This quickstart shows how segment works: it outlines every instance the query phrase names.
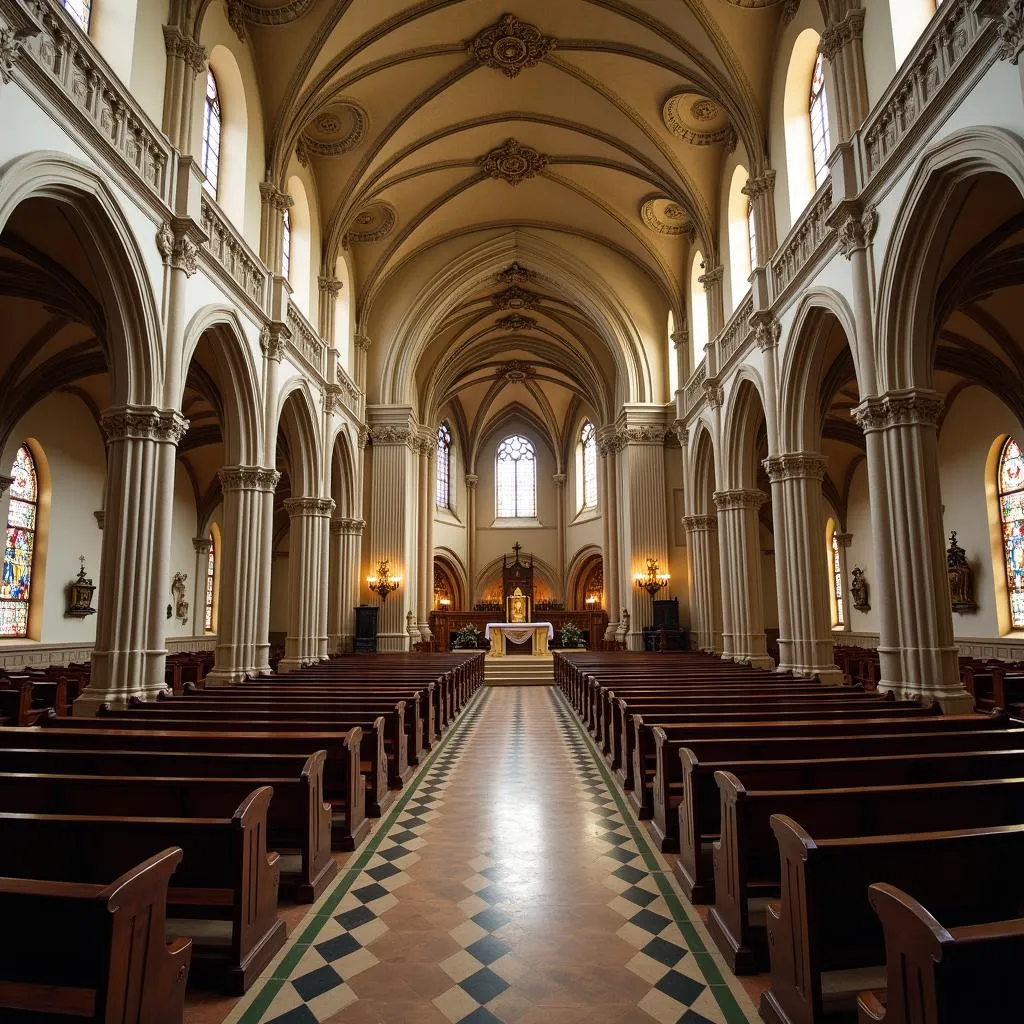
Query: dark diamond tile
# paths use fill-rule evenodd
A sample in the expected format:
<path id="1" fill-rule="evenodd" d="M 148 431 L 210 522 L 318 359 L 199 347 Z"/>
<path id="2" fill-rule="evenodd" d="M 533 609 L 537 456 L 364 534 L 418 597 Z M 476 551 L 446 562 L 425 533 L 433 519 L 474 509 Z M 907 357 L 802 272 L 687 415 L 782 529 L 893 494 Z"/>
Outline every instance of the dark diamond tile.
<path id="1" fill-rule="evenodd" d="M 625 864 L 624 866 L 612 872 L 613 876 L 630 883 L 634 884 L 646 876 L 646 872 Z"/>
<path id="2" fill-rule="evenodd" d="M 478 891 L 474 894 L 492 905 L 503 900 L 507 897 L 507 888 L 498 884 L 492 884 Z"/>
<path id="3" fill-rule="evenodd" d="M 390 862 L 406 856 L 411 852 L 402 846 L 396 846 L 383 850 L 378 850 L 378 855 Z"/>
<path id="4" fill-rule="evenodd" d="M 624 850 L 620 848 L 616 848 L 606 852 L 604 855 L 611 858 L 619 861 L 625 865 L 639 856 L 635 851 Z"/>
<path id="5" fill-rule="evenodd" d="M 503 1024 L 500 1018 L 496 1016 L 485 1007 L 481 1006 L 459 1021 L 459 1024 Z"/>
<path id="6" fill-rule="evenodd" d="M 674 970 L 670 970 L 654 987 L 687 1007 L 695 1001 L 705 989 L 705 985 Z"/>
<path id="7" fill-rule="evenodd" d="M 645 954 L 666 966 L 672 968 L 687 954 L 687 950 L 659 937 L 655 937 L 641 950 Z"/>
<path id="8" fill-rule="evenodd" d="M 379 884 L 374 883 L 363 887 L 353 891 L 353 895 L 358 899 L 365 904 L 380 898 L 388 894 L 388 890 Z"/>
<path id="9" fill-rule="evenodd" d="M 305 1006 L 300 1006 L 272 1019 L 268 1024 L 318 1024 L 318 1018 Z"/>
<path id="10" fill-rule="evenodd" d="M 509 983 L 486 967 L 461 982 L 460 986 L 479 1003 L 484 1004 L 501 994 L 509 987 Z"/>
<path id="11" fill-rule="evenodd" d="M 325 966 L 290 982 L 306 1003 L 318 996 L 343 983 L 343 979 L 334 968 L 329 965 Z"/>
<path id="12" fill-rule="evenodd" d="M 401 873 L 399 868 L 390 863 L 386 863 L 367 870 L 365 873 L 377 881 L 381 881 Z"/>
<path id="13" fill-rule="evenodd" d="M 408 830 L 401 829 L 400 831 L 390 833 L 388 838 L 400 845 L 404 844 L 416 838 L 416 833 Z"/>
<path id="14" fill-rule="evenodd" d="M 491 907 L 473 916 L 471 920 L 479 926 L 490 932 L 496 931 L 511 920 L 511 917 L 495 907 Z"/>
<path id="15" fill-rule="evenodd" d="M 689 1008 L 679 1019 L 678 1024 L 714 1024 L 709 1019 Z"/>
<path id="16" fill-rule="evenodd" d="M 361 948 L 360 944 L 352 935 L 344 934 L 315 944 L 315 949 L 329 962 L 335 961 L 356 951 Z"/>
<path id="17" fill-rule="evenodd" d="M 479 872 L 483 876 L 493 881 L 497 881 L 509 874 L 509 869 L 499 864 L 495 864 Z"/>
<path id="18" fill-rule="evenodd" d="M 645 908 L 652 902 L 657 899 L 656 895 L 636 886 L 632 886 L 620 894 L 625 899 L 641 907 Z"/>
<path id="19" fill-rule="evenodd" d="M 334 919 L 343 927 L 350 931 L 377 918 L 374 912 L 365 906 L 360 906 L 336 915 Z"/>
<path id="20" fill-rule="evenodd" d="M 616 846 L 620 846 L 628 842 L 630 839 L 630 835 L 622 835 L 615 832 L 607 831 L 601 837 L 602 840 Z"/>
<path id="21" fill-rule="evenodd" d="M 489 935 L 483 937 L 466 947 L 468 952 L 476 959 L 485 965 L 489 965 L 502 956 L 509 952 L 510 947 L 494 936 Z"/>
<path id="22" fill-rule="evenodd" d="M 669 919 L 651 911 L 645 909 L 640 911 L 630 919 L 631 923 L 649 932 L 653 935 L 657 935 L 660 932 L 670 923 Z"/>

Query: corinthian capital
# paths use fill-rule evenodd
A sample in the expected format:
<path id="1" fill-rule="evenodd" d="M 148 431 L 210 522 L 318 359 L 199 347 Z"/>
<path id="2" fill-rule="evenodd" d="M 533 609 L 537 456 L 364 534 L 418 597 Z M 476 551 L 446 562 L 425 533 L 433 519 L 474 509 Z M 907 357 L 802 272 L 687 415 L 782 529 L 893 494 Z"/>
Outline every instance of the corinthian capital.
<path id="1" fill-rule="evenodd" d="M 716 506 L 720 511 L 739 509 L 758 509 L 764 504 L 768 497 L 765 493 L 758 489 L 736 489 L 714 492 L 713 499 Z"/>
<path id="2" fill-rule="evenodd" d="M 221 486 L 222 492 L 227 493 L 247 490 L 269 492 L 275 491 L 280 475 L 276 470 L 253 466 L 238 465 L 222 467 L 218 472 L 218 478 Z"/>
<path id="3" fill-rule="evenodd" d="M 999 41 L 999 58 L 1017 65 L 1024 50 L 1024 0 L 980 0 L 976 8 L 979 15 L 995 22 Z"/>
<path id="4" fill-rule="evenodd" d="M 122 441 L 137 440 L 150 440 L 177 445 L 187 431 L 190 422 L 175 410 L 162 410 L 156 407 L 129 405 L 105 410 L 101 417 L 101 428 L 108 444 Z"/>
<path id="5" fill-rule="evenodd" d="M 937 392 L 921 388 L 908 388 L 889 392 L 881 396 L 866 399 L 852 411 L 853 417 L 865 433 L 901 426 L 924 426 L 937 427 L 945 404 L 945 398 Z"/>
<path id="6" fill-rule="evenodd" d="M 762 465 L 772 483 L 795 479 L 823 480 L 828 461 L 826 457 L 816 453 L 801 452 L 785 454 L 767 458 L 762 461 Z"/>
<path id="7" fill-rule="evenodd" d="M 288 498 L 282 503 L 290 518 L 299 517 L 328 517 L 334 512 L 335 502 L 329 498 L 305 497 Z"/>
<path id="8" fill-rule="evenodd" d="M 716 516 L 700 515 L 682 517 L 682 523 L 687 534 L 717 531 L 718 521 Z"/>

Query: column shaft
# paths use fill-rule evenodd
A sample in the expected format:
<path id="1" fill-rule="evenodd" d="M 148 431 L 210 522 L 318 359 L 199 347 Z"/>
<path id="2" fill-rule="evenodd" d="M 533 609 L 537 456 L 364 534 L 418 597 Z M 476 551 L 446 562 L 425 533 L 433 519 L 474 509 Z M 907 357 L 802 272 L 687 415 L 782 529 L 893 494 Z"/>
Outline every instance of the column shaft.
<path id="1" fill-rule="evenodd" d="M 325 592 L 321 584 L 326 572 L 326 549 L 329 527 L 329 518 L 334 508 L 334 500 L 327 498 L 301 497 L 286 500 L 285 505 L 290 521 L 289 544 L 289 625 L 285 646 L 285 656 L 279 667 L 280 671 L 287 672 L 326 658 L 327 646 Z"/>

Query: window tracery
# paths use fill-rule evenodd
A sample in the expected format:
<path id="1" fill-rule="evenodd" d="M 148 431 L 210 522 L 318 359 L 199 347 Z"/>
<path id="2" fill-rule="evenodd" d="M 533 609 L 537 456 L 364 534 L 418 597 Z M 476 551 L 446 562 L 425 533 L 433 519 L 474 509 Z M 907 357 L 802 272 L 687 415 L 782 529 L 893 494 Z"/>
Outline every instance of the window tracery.
<path id="1" fill-rule="evenodd" d="M 498 447 L 495 462 L 496 494 L 496 514 L 498 518 L 531 518 L 536 516 L 536 454 L 534 446 L 528 439 L 516 434 L 505 438 Z"/>
<path id="2" fill-rule="evenodd" d="M 214 631 L 213 615 L 214 611 L 214 601 L 216 574 L 216 539 L 212 536 L 208 555 L 206 571 L 204 603 L 204 629 L 208 632 Z"/>
<path id="3" fill-rule="evenodd" d="M 216 199 L 218 193 L 222 128 L 222 113 L 218 87 L 212 68 L 207 70 L 207 78 L 201 158 L 201 164 L 206 180 L 206 184 Z"/>
<path id="4" fill-rule="evenodd" d="M 451 471 L 451 432 L 447 422 L 442 422 L 438 428 L 437 439 L 436 474 L 436 494 L 435 503 L 437 509 L 451 509 L 451 493 L 450 489 Z"/>

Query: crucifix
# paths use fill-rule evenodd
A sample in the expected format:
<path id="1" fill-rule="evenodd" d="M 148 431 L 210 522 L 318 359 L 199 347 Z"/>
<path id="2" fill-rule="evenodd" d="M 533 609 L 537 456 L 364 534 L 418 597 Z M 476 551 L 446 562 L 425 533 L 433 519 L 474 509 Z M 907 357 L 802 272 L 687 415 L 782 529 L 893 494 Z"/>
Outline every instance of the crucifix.
<path id="1" fill-rule="evenodd" d="M 521 546 L 518 541 L 513 545 L 513 550 L 515 554 L 515 561 L 519 563 L 519 555 L 521 550 Z"/>

